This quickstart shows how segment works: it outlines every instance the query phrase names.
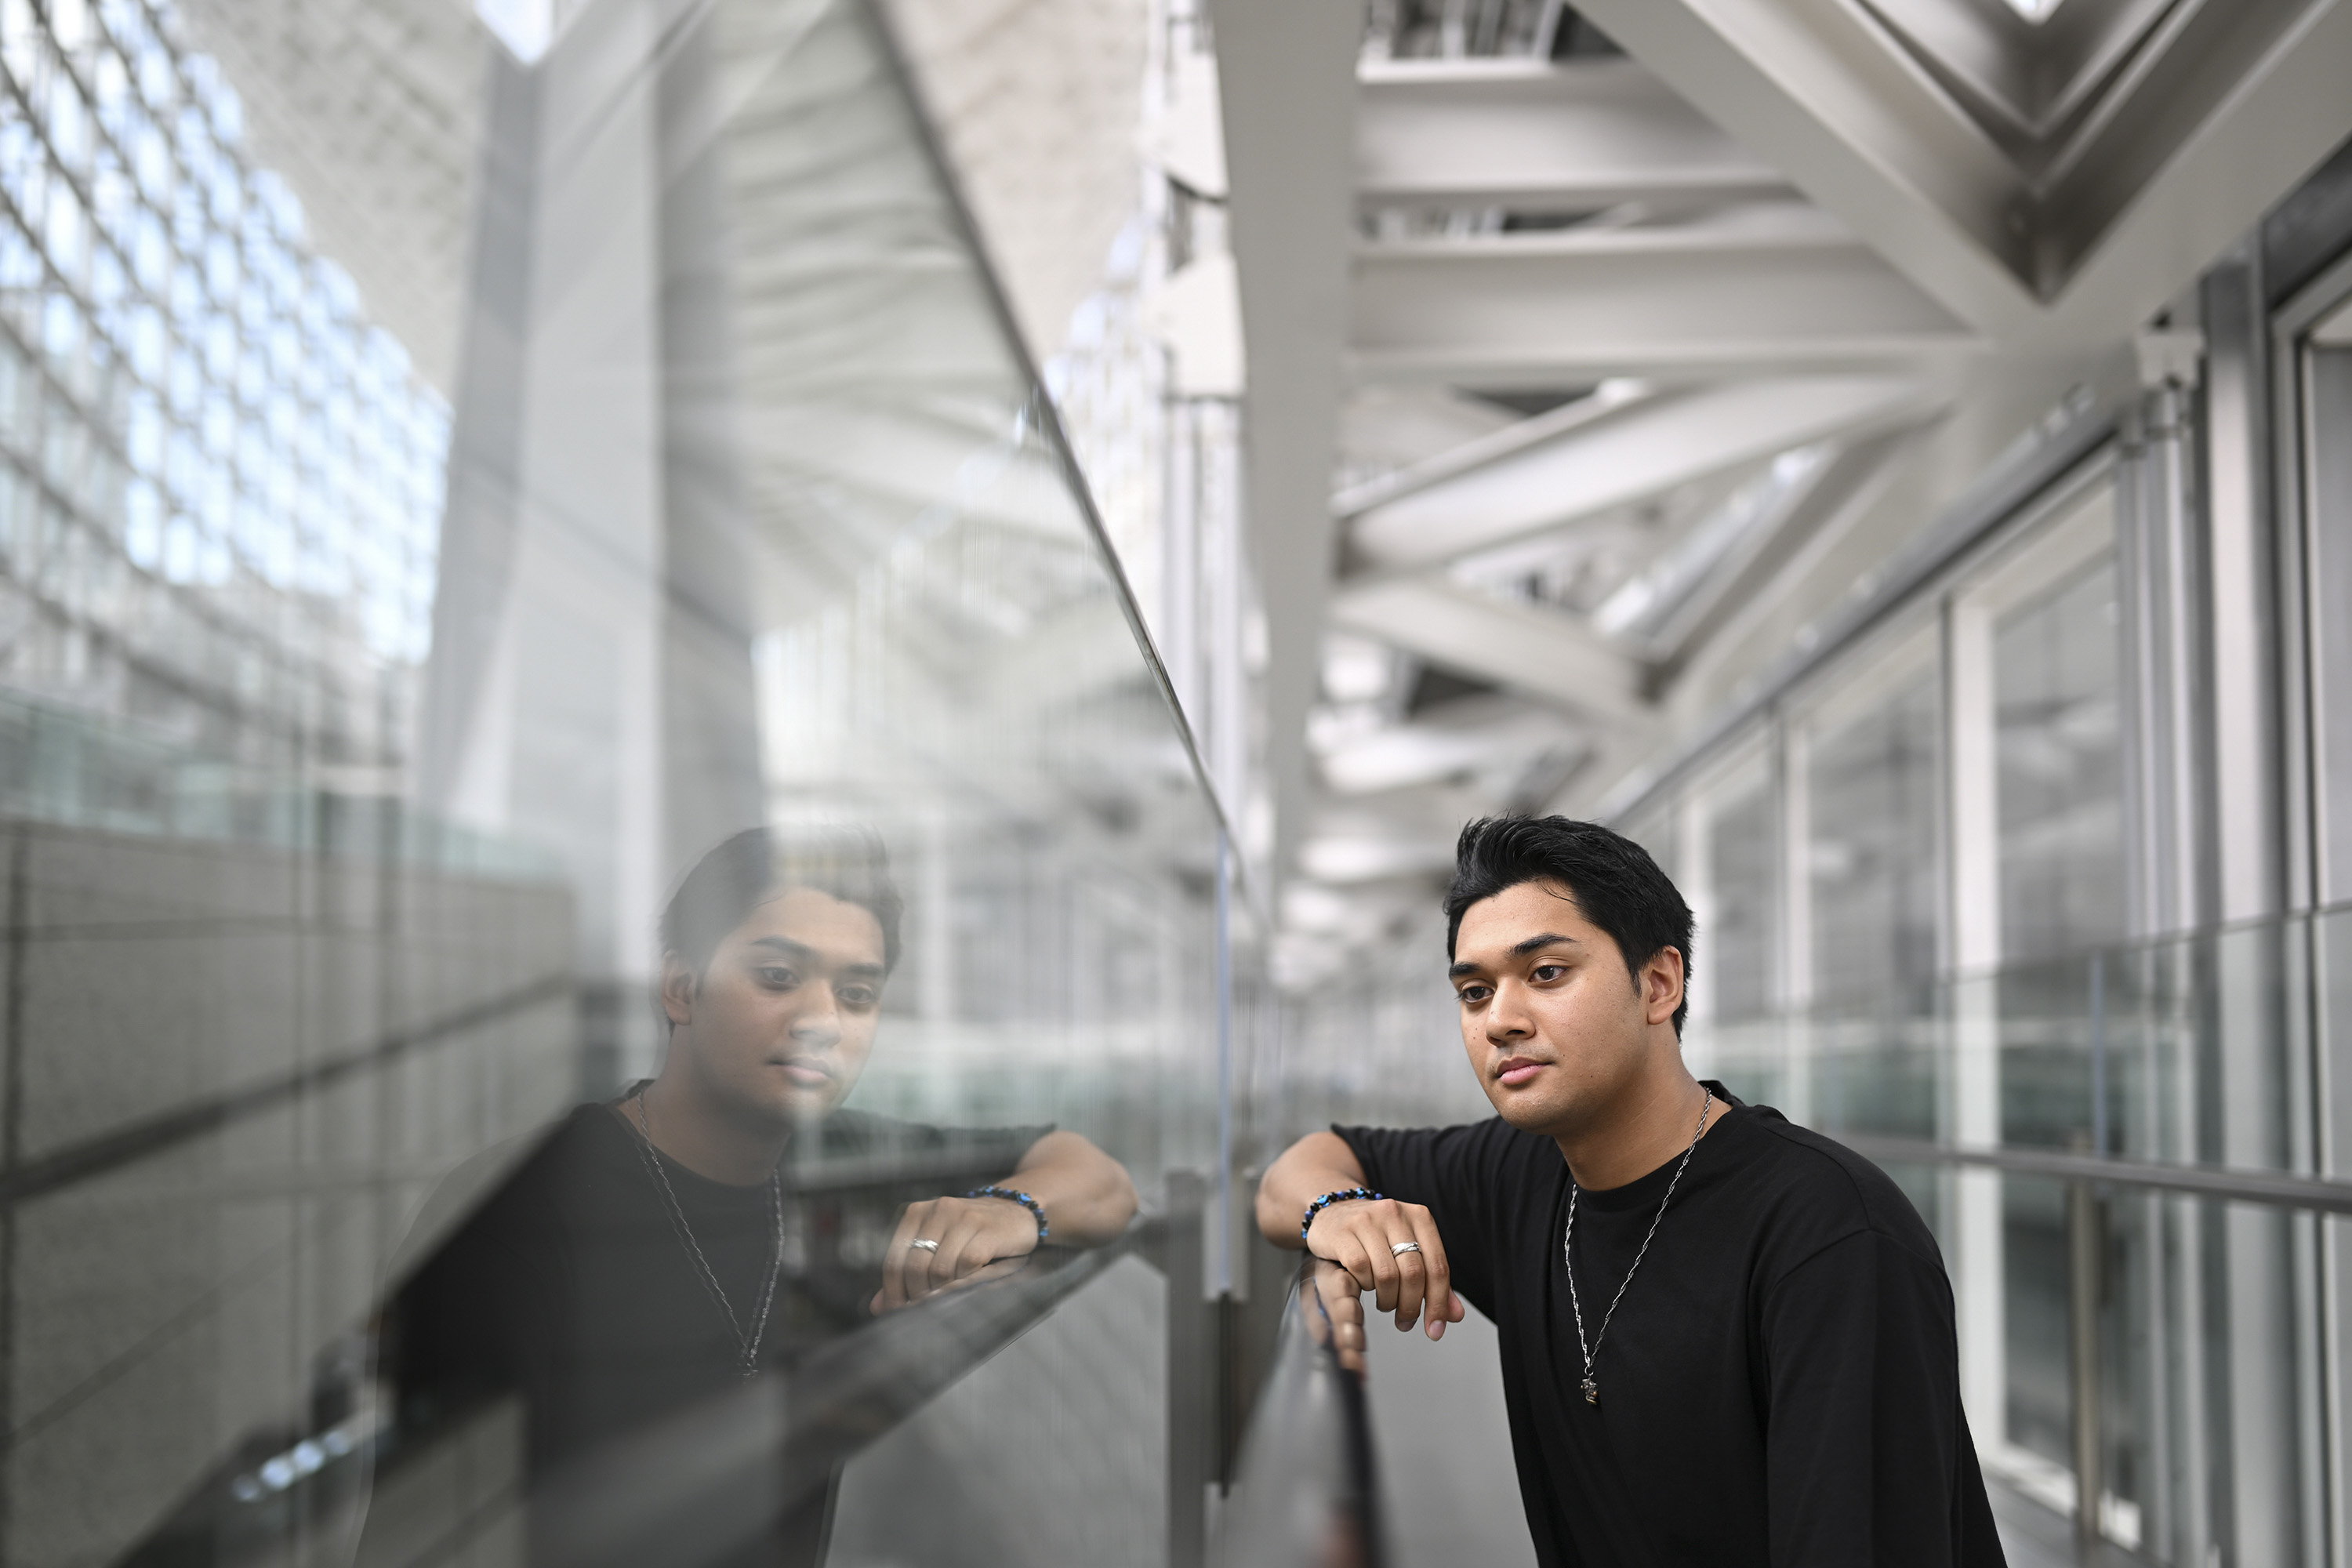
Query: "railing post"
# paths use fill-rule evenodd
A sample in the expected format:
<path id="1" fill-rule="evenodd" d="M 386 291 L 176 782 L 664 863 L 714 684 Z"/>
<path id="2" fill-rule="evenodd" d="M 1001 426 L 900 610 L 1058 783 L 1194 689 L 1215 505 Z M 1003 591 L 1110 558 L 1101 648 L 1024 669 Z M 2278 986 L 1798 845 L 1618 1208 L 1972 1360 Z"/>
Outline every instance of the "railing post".
<path id="1" fill-rule="evenodd" d="M 1168 1466 L 1168 1568 L 1201 1568 L 1206 1554 L 1206 1493 L 1212 1476 L 1212 1444 L 1222 1417 L 1216 1314 L 1205 1297 L 1205 1238 L 1203 1231 L 1206 1183 L 1197 1172 L 1171 1171 L 1167 1176 L 1167 1336 Z"/>
<path id="2" fill-rule="evenodd" d="M 2073 1458 L 2076 1485 L 2074 1529 L 2079 1562 L 2091 1563 L 2102 1541 L 2101 1504 L 2105 1493 L 2099 1340 L 2102 1259 L 2104 1248 L 2103 1212 L 2094 1183 L 2079 1179 L 2067 1183 L 2066 1217 Z"/>

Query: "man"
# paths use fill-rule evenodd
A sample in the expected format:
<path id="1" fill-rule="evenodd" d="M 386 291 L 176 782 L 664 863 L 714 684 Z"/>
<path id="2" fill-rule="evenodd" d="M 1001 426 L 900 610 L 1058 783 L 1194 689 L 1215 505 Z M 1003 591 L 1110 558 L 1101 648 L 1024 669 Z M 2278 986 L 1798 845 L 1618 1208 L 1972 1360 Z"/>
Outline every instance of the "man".
<path id="1" fill-rule="evenodd" d="M 1317 1278 L 1343 1357 L 1360 1369 L 1364 1328 L 1358 1291 L 1435 1340 L 1470 1301 L 1496 1321 L 1517 1474 L 1538 1557 L 1543 1564 L 1930 1568 L 2003 1563 L 1958 1394 L 1952 1297 L 1933 1237 L 1895 1184 L 1861 1157 L 1687 1072 L 1679 1055 L 1693 920 L 1678 892 L 1641 847 L 1599 826 L 1550 817 L 1475 821 L 1462 832 L 1446 907 L 1451 974 L 1468 1060 L 1499 1117 L 1475 1125 L 1415 1131 L 1340 1128 L 1303 1138 L 1267 1171 L 1257 1195 L 1258 1224 L 1275 1239 L 1326 1260 Z"/>
<path id="2" fill-rule="evenodd" d="M 660 1004 L 670 1038 L 659 1074 L 611 1101 L 578 1107 L 402 1289 L 390 1314 L 385 1361 L 399 1395 L 403 1433 L 428 1433 L 489 1398 L 512 1394 L 524 1404 L 526 1467 L 534 1474 L 731 1386 L 887 1311 L 971 1279 L 1041 1245 L 1093 1246 L 1121 1235 L 1137 1204 L 1126 1170 L 1080 1135 L 1047 1129 L 949 1131 L 841 1109 L 873 1047 L 886 984 L 899 957 L 899 905 L 878 840 L 853 828 L 796 833 L 755 829 L 719 844 L 684 879 L 664 917 Z"/>

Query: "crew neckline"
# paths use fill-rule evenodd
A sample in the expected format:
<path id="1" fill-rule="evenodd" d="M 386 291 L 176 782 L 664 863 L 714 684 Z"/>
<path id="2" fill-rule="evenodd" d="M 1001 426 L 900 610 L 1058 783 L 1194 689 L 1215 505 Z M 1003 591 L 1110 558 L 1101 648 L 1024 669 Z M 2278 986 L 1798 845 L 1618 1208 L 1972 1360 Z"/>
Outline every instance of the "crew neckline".
<path id="1" fill-rule="evenodd" d="M 1678 1151 L 1660 1165 L 1630 1182 L 1605 1190 L 1577 1186 L 1563 1160 L 1563 1173 L 1575 1191 L 1580 1205 L 1603 1213 L 1654 1206 L 1664 1194 L 1684 1155 Z M 1751 1119 L 1751 1109 L 1716 1080 L 1700 1080 L 1717 1101 L 1706 1135 L 1698 1140 L 1688 1176 L 1694 1177 L 1717 1162 L 1717 1141 L 1739 1132 Z"/>

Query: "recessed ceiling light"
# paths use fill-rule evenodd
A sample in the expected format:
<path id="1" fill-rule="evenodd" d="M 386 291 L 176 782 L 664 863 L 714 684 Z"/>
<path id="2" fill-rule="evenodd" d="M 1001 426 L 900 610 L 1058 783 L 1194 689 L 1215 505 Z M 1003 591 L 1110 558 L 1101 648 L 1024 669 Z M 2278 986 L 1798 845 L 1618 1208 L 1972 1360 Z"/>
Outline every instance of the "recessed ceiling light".
<path id="1" fill-rule="evenodd" d="M 2063 0 L 2006 0 L 2011 8 L 2030 22 L 2041 23 L 2053 13 Z"/>

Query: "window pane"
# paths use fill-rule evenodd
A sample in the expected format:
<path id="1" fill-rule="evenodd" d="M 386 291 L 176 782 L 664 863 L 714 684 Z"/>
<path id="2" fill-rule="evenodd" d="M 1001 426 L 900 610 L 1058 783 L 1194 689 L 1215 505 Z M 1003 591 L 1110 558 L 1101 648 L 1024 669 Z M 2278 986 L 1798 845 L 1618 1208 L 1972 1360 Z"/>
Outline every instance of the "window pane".
<path id="1" fill-rule="evenodd" d="M 2320 900 L 2332 904 L 2352 897 L 2352 697 L 2344 685 L 2352 667 L 2352 347 L 2342 346 L 2311 347 L 2306 353 L 2305 427 L 2307 524 L 2313 582 L 2312 710 L 2318 733 L 2314 738 L 2321 776 L 2318 784 Z"/>
<path id="2" fill-rule="evenodd" d="M 1909 681 L 1879 705 L 1812 738 L 1807 775 L 1813 989 L 1816 1001 L 1833 1004 L 1886 998 L 1932 980 L 1937 960 L 1937 776 L 1940 702 L 1933 669 Z"/>
<path id="3" fill-rule="evenodd" d="M 2000 623 L 1994 637 L 2002 949 L 2005 957 L 2032 958 L 2116 942 L 2124 935 L 2116 581 L 2111 558 Z"/>
<path id="4" fill-rule="evenodd" d="M 1694 959 L 1694 994 L 1711 987 L 1710 1016 L 1726 1021 L 1759 1016 L 1774 1001 L 1771 970 L 1776 835 L 1769 783 L 1762 778 L 1729 789 L 1710 806 L 1707 835 L 1708 893 Z"/>

